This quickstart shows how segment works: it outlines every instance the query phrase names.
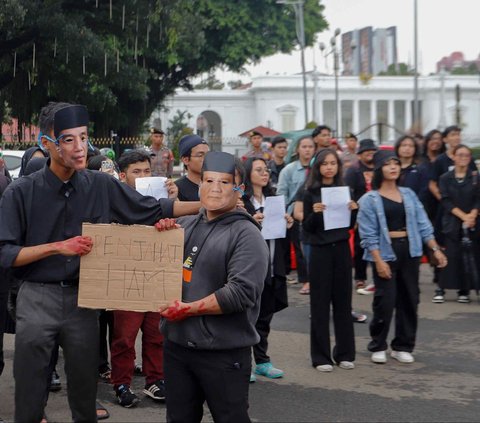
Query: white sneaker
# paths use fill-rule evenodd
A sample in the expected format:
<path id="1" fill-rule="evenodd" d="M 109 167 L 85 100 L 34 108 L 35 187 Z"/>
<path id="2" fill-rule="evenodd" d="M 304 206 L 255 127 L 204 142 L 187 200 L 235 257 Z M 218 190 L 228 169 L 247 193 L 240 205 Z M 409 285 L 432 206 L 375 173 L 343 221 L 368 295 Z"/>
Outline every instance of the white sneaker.
<path id="1" fill-rule="evenodd" d="M 329 364 L 324 364 L 326 365 L 320 365 L 316 366 L 316 369 L 321 372 L 332 372 L 333 370 L 333 366 Z"/>
<path id="2" fill-rule="evenodd" d="M 382 364 L 387 362 L 387 360 L 386 351 L 375 351 L 377 352 L 373 352 L 371 356 L 371 361 L 378 364 Z"/>
<path id="3" fill-rule="evenodd" d="M 363 288 L 360 288 L 356 290 L 357 294 L 364 295 L 370 295 L 375 293 L 375 286 L 374 284 L 370 284 Z"/>
<path id="4" fill-rule="evenodd" d="M 342 361 L 339 363 L 339 367 L 346 370 L 351 370 L 355 368 L 355 366 L 353 362 L 347 361 Z"/>
<path id="5" fill-rule="evenodd" d="M 391 357 L 396 359 L 397 360 L 402 363 L 413 363 L 415 360 L 412 354 L 408 352 L 402 351 L 396 351 L 392 350 L 391 355 Z"/>

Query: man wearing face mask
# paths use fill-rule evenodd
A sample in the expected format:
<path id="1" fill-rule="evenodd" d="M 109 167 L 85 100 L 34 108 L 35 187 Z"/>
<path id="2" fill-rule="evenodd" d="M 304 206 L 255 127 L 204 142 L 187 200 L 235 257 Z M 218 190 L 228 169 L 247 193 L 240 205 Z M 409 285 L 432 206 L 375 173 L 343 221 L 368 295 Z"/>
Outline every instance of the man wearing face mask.
<path id="1" fill-rule="evenodd" d="M 164 364 L 167 395 L 167 421 L 172 422 L 200 422 L 203 414 L 203 403 L 207 400 L 214 422 L 248 422 L 248 394 L 251 366 L 251 347 L 259 342 L 259 337 L 255 325 L 259 312 L 261 295 L 268 267 L 268 250 L 259 230 L 258 224 L 245 212 L 236 209 L 237 202 L 243 193 L 243 167 L 231 154 L 220 152 L 210 152 L 205 155 L 200 184 L 200 200 L 203 208 L 197 216 L 186 217 L 177 221 L 185 228 L 182 298 L 159 310 L 163 316 L 162 329 L 165 337 L 164 350 Z"/>
<path id="2" fill-rule="evenodd" d="M 93 239 L 81 235 L 83 222 L 98 223 L 153 224 L 163 217 L 197 213 L 199 204 L 178 202 L 168 199 L 156 200 L 152 197 L 143 196 L 105 173 L 85 170 L 88 145 L 88 113 L 85 106 L 66 103 L 50 103 L 41 110 L 39 121 L 40 131 L 39 138 L 50 157 L 43 169 L 13 182 L 5 191 L 0 202 L 0 266 L 14 269 L 15 277 L 22 281 L 17 300 L 14 368 L 15 386 L 15 421 L 20 422 L 40 422 L 43 416 L 48 370 L 53 348 L 58 343 L 63 349 L 68 386 L 68 396 L 73 422 L 93 422 L 97 420 L 95 403 L 98 373 L 98 318 L 97 311 L 77 307 L 80 257 L 91 252 Z"/>

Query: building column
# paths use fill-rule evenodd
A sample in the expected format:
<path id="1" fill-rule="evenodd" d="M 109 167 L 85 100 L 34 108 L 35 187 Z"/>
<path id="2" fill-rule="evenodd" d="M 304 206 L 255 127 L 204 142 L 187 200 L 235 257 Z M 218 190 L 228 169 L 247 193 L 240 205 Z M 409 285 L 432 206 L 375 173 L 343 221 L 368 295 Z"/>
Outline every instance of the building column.
<path id="1" fill-rule="evenodd" d="M 317 123 L 320 125 L 324 124 L 324 118 L 323 109 L 324 111 L 323 105 L 323 101 L 320 94 L 318 97 L 317 108 L 317 112 L 319 121 Z"/>
<path id="2" fill-rule="evenodd" d="M 412 115 L 411 104 L 410 100 L 405 100 L 405 131 L 408 132 L 411 130 L 412 124 Z"/>
<path id="3" fill-rule="evenodd" d="M 377 123 L 377 116 L 376 101 L 371 99 L 370 104 L 370 125 Z M 370 128 L 370 137 L 375 140 L 377 138 L 376 133 L 377 135 L 377 128 L 378 127 L 374 126 Z"/>
<path id="4" fill-rule="evenodd" d="M 360 129 L 360 115 L 359 104 L 359 100 L 352 100 L 353 104 L 352 105 L 352 112 L 353 118 L 352 123 L 352 127 L 351 129 L 354 134 L 358 133 Z"/>
<path id="5" fill-rule="evenodd" d="M 388 103 L 388 124 L 393 127 L 388 127 L 388 141 L 394 141 L 395 139 L 395 131 L 393 128 L 395 124 L 395 115 L 394 100 L 389 100 Z"/>
<path id="6" fill-rule="evenodd" d="M 336 136 L 337 140 L 339 140 L 341 136 L 342 138 L 344 131 L 343 133 L 342 116 L 342 100 L 339 100 L 338 111 L 338 122 L 339 128 L 337 128 L 337 132 Z"/>

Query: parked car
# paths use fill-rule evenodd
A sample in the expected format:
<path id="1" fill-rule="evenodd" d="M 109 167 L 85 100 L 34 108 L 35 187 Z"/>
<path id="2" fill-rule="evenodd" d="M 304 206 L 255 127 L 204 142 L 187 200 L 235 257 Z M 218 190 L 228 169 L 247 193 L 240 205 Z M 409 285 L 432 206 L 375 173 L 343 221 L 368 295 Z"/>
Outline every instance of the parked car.
<path id="1" fill-rule="evenodd" d="M 5 161 L 6 167 L 10 174 L 13 179 L 17 179 L 19 175 L 20 167 L 21 169 L 21 161 L 25 151 L 21 150 L 2 150 L 2 157 Z"/>

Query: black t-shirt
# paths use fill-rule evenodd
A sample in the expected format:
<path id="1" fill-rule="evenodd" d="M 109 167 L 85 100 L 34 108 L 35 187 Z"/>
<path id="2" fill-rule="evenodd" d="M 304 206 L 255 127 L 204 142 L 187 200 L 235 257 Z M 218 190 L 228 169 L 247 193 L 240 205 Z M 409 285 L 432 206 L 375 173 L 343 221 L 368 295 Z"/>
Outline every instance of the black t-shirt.
<path id="1" fill-rule="evenodd" d="M 390 231 L 406 231 L 406 215 L 404 206 L 403 202 L 397 202 L 388 198 L 381 196 L 384 208 L 384 211 L 388 229 Z"/>
<path id="2" fill-rule="evenodd" d="M 184 176 L 175 181 L 179 191 L 178 194 L 178 199 L 181 201 L 199 201 L 199 197 L 198 192 L 200 187 L 185 176 Z"/>

